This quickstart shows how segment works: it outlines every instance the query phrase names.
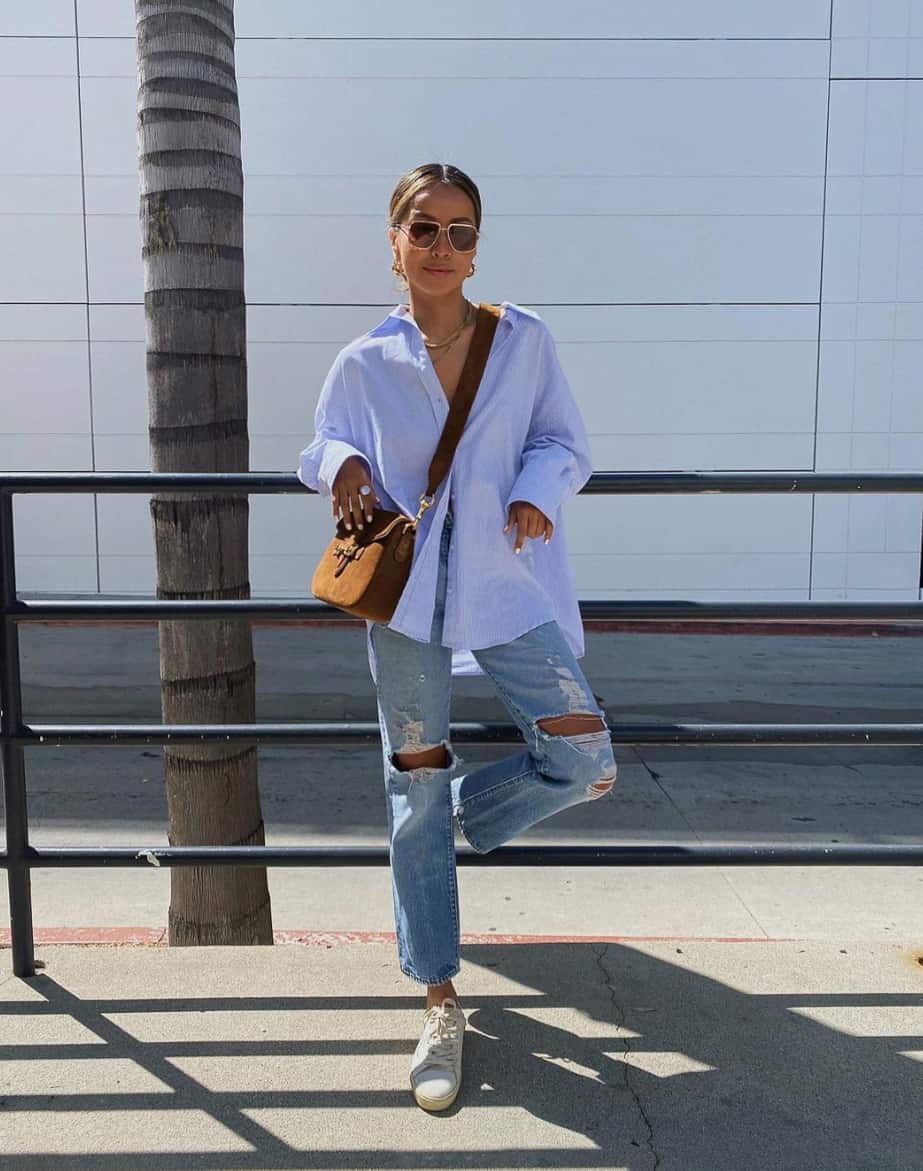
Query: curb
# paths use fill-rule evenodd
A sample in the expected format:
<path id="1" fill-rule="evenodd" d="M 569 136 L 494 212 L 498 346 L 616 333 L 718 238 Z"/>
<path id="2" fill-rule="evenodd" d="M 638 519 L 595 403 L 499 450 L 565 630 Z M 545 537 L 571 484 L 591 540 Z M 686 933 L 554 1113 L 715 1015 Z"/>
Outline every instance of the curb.
<path id="1" fill-rule="evenodd" d="M 485 933 L 461 933 L 460 944 L 531 944 L 645 942 L 756 943 L 795 942 L 797 937 L 733 937 L 661 935 L 544 935 L 489 932 Z M 125 946 L 168 946 L 166 927 L 48 927 L 34 929 L 35 945 L 79 944 Z M 286 929 L 276 929 L 273 933 L 274 943 L 329 947 L 355 943 L 396 944 L 396 934 L 392 931 L 321 931 Z M 0 950 L 11 947 L 10 929 L 0 929 Z"/>

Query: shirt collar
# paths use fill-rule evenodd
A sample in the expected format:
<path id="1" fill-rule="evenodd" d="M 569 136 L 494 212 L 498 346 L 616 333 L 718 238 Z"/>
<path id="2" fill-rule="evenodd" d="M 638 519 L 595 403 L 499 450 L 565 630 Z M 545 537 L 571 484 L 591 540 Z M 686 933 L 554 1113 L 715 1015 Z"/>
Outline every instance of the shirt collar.
<path id="1" fill-rule="evenodd" d="M 369 331 L 369 336 L 391 333 L 400 328 L 400 322 L 412 322 L 409 306 L 401 302 L 391 310 L 388 315 Z M 516 318 L 516 314 L 510 311 L 513 307 L 509 301 L 499 303 L 504 310 L 497 325 L 507 322 L 509 328 L 513 328 Z"/>
<path id="2" fill-rule="evenodd" d="M 408 304 L 400 303 L 392 309 L 385 321 L 387 322 L 389 318 L 395 318 L 399 320 L 410 319 L 410 310 Z M 513 315 L 508 312 L 510 303 L 503 300 L 500 304 L 504 311 L 501 316 L 501 320 L 507 320 L 513 323 Z"/>

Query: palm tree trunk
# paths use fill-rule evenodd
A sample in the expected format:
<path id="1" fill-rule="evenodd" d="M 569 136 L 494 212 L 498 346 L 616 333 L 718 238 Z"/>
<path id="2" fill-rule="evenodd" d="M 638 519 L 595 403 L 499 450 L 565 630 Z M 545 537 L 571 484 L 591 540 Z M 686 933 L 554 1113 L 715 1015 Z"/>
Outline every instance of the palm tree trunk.
<path id="1" fill-rule="evenodd" d="M 158 0 L 137 0 L 138 124 L 151 467 L 152 471 L 248 471 L 249 455 L 243 248 L 243 183 L 234 48 L 234 0 L 211 0 L 196 12 Z M 158 493 L 151 500 L 156 554 L 158 598 L 249 598 L 248 552 L 249 501 L 245 492 Z M 159 622 L 162 719 L 168 723 L 235 723 L 255 721 L 255 668 L 249 619 Z M 254 742 L 202 743 L 163 748 L 170 845 L 265 844 Z M 187 866 L 170 868 L 169 945 L 273 943 L 266 867 Z"/>

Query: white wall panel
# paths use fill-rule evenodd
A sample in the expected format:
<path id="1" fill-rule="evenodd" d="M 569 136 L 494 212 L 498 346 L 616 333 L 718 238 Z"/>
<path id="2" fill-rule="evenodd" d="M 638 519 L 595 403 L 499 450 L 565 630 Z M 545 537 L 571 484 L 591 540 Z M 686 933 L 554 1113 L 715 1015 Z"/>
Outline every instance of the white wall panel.
<path id="1" fill-rule="evenodd" d="M 748 494 L 748 510 L 742 511 L 732 495 L 689 494 L 673 495 L 625 496 L 582 495 L 568 502 L 565 521 L 569 546 L 575 554 L 619 552 L 641 555 L 645 553 L 675 553 L 688 556 L 738 553 L 746 558 L 764 552 L 775 557 L 802 556 L 810 549 L 810 498 L 801 494 L 779 498 L 769 494 Z M 601 550 L 599 532 L 608 534 Z"/>
<path id="2" fill-rule="evenodd" d="M 480 280 L 509 290 L 509 299 L 547 301 L 802 301 L 816 299 L 819 265 L 826 88 L 826 49 L 823 45 L 781 42 L 758 46 L 723 43 L 703 55 L 699 46 L 633 45 L 634 77 L 620 77 L 625 47 L 603 43 L 587 47 L 514 45 L 501 54 L 490 41 L 440 47 L 441 78 L 434 85 L 396 63 L 388 42 L 365 42 L 338 66 L 317 64 L 344 47 L 301 41 L 289 44 L 284 72 L 273 41 L 240 52 L 239 81 L 246 167 L 257 177 L 254 203 L 246 193 L 247 299 L 253 302 L 388 300 L 391 284 L 383 219 L 396 156 L 466 157 L 481 180 L 486 209 Z M 85 55 L 96 72 L 83 78 L 85 145 L 88 173 L 109 176 L 136 172 L 134 49 L 130 42 L 99 42 L 106 47 Z M 90 184 L 90 298 L 127 302 L 140 283 L 136 180 L 122 186 L 124 216 L 98 210 Z M 382 179 L 328 180 L 355 172 L 355 142 L 363 142 L 363 170 Z M 393 111 L 392 134 L 369 136 L 383 108 Z M 593 265 L 572 244 L 573 234 L 593 240 Z M 493 199 L 492 175 L 516 177 Z M 584 189 L 589 180 L 592 222 L 573 219 L 587 210 Z M 491 136 L 480 133 L 500 109 L 500 126 Z M 313 111 L 336 107 L 337 119 L 317 119 Z M 531 244 L 538 229 L 548 243 L 538 252 Z M 624 176 L 626 193 L 606 201 Z M 311 172 L 321 168 L 329 177 L 316 186 Z"/>
<path id="3" fill-rule="evenodd" d="M 16 579 L 18 591 L 91 592 L 97 590 L 94 501 L 92 495 L 82 494 L 51 495 L 45 494 L 26 494 L 13 497 L 13 510 L 16 556 Z"/>
<path id="4" fill-rule="evenodd" d="M 100 494 L 98 503 L 99 551 L 101 556 L 105 556 L 153 554 L 153 522 L 150 514 L 149 495 L 139 493 L 114 493 L 110 494 Z"/>
<path id="5" fill-rule="evenodd" d="M 29 4 L 5 3 L 0 11 L 0 37 L 33 38 L 56 36 L 73 36 L 75 31 L 74 10 L 73 0 L 29 0 Z M 109 11 L 116 12 L 117 5 L 110 2 Z"/>
<path id="6" fill-rule="evenodd" d="M 91 342 L 91 359 L 93 366 L 94 406 L 97 437 L 104 435 L 114 436 L 133 434 L 147 437 L 148 419 L 145 345 L 143 341 L 95 341 Z"/>
<path id="7" fill-rule="evenodd" d="M 236 0 L 235 30 L 240 37 L 399 38 L 439 35 L 446 38 L 471 37 L 630 38 L 687 37 L 826 38 L 829 34 L 830 0 L 776 0 L 770 5 L 761 0 L 648 0 L 642 5 L 633 0 L 576 0 L 564 6 L 554 0 L 469 0 L 464 6 L 431 0 L 412 0 L 398 6 L 381 4 L 379 0 L 357 0 L 337 5 L 306 4 L 303 0 L 276 0 L 268 6 L 256 0 Z M 81 36 L 134 36 L 134 9 L 122 0 L 76 0 Z"/>
<path id="8" fill-rule="evenodd" d="M 68 81 L 73 87 L 77 74 L 76 40 L 73 36 L 73 24 L 71 20 L 70 36 L 7 36 L 0 33 L 0 77 L 8 81 L 15 80 L 23 81 L 44 78 L 53 78 Z M 14 113 L 19 116 L 9 117 L 4 134 L 15 134 L 17 129 L 22 130 L 26 122 L 26 110 L 19 109 Z M 27 148 L 35 151 L 48 153 L 55 145 L 60 145 L 60 140 L 49 135 L 49 141 L 36 141 L 26 144 Z"/>
<path id="9" fill-rule="evenodd" d="M 827 78 L 829 53 L 827 40 L 649 40 L 606 38 L 544 40 L 537 52 L 535 38 L 491 40 L 487 38 L 445 39 L 437 35 L 432 41 L 422 35 L 413 69 L 408 68 L 408 59 L 393 51 L 393 42 L 376 38 L 248 38 L 239 34 L 234 45 L 238 81 L 277 81 L 287 79 L 341 79 L 367 76 L 385 80 L 442 81 L 461 78 L 522 80 L 672 78 L 692 79 Z M 81 78 L 135 78 L 137 69 L 134 37 L 80 38 Z"/>
<path id="10" fill-rule="evenodd" d="M 86 277 L 82 218 L 78 215 L 14 213 L 0 216 L 0 299 L 10 303 L 80 303 L 86 301 Z"/>
<path id="11" fill-rule="evenodd" d="M 12 472 L 57 471 L 93 471 L 92 442 L 91 436 L 65 435 L 45 432 L 40 434 L 0 435 L 0 470 Z"/>
<path id="12" fill-rule="evenodd" d="M 100 590 L 97 568 L 98 562 L 95 555 L 63 556 L 52 552 L 37 556 L 28 555 L 16 556 L 16 578 L 17 590 L 20 595 L 57 593 L 69 595 L 96 594 Z"/>
<path id="13" fill-rule="evenodd" d="M 923 209 L 920 204 L 922 186 L 915 178 L 923 162 L 908 146 L 923 116 L 923 81 L 833 81 L 831 85 L 829 191 L 825 236 L 818 393 L 817 470 L 920 470 L 923 447 L 923 409 L 920 391 L 923 356 L 923 315 L 915 305 L 923 286 L 914 266 L 923 263 Z M 824 559 L 816 565 L 812 584 L 839 597 L 855 597 L 854 589 L 892 589 L 913 597 L 920 584 L 920 551 L 923 504 L 919 495 L 890 494 L 817 496 L 813 547 Z M 843 23 L 858 13 L 844 10 L 839 15 Z M 881 567 L 877 581 L 871 566 L 877 558 Z"/>
<path id="14" fill-rule="evenodd" d="M 0 124 L 0 302 L 81 302 L 86 300 L 82 206 L 80 196 L 81 161 L 77 93 L 77 68 L 74 39 L 32 36 L 0 37 Z"/>
<path id="15" fill-rule="evenodd" d="M 97 471 L 150 471 L 150 460 L 148 436 L 146 430 L 144 434 L 114 435 L 96 435 L 95 440 L 95 466 Z"/>
<path id="16" fill-rule="evenodd" d="M 309 170 L 316 159 L 326 172 L 352 173 L 360 156 L 364 172 L 391 175 L 397 158 L 445 157 L 449 149 L 478 175 L 540 173 L 666 176 L 809 176 L 822 174 L 826 83 L 823 78 L 524 78 L 453 78 L 429 84 L 416 79 L 351 78 L 348 86 L 340 79 L 291 78 L 241 81 L 242 123 L 250 167 L 257 172 Z M 386 110 L 388 133 L 369 134 L 369 126 L 380 125 Z M 316 110 L 337 109 L 337 118 L 316 118 Z M 498 125 L 493 135 L 483 133 L 492 120 Z"/>
<path id="17" fill-rule="evenodd" d="M 85 340 L 58 341 L 27 339 L 0 341 L 0 358 L 5 386 L 3 409 L 3 429 L 7 436 L 46 433 L 52 425 L 57 433 L 89 435 L 91 431 L 90 405 L 88 390 L 87 348 Z"/>
<path id="18" fill-rule="evenodd" d="M 835 79 L 920 77 L 923 73 L 923 7 L 918 0 L 833 0 L 832 25 L 832 53 L 831 74 Z"/>
<path id="19" fill-rule="evenodd" d="M 0 399 L 3 423 L 0 432 L 0 468 L 17 471 L 54 470 L 89 470 L 92 466 L 91 416 L 88 380 L 85 306 L 21 305 L 0 305 Z"/>
<path id="20" fill-rule="evenodd" d="M 156 569 L 153 554 L 148 555 L 135 555 L 101 556 L 99 561 L 100 591 L 105 594 L 136 594 L 148 597 L 154 595 L 156 583 Z"/>
<path id="21" fill-rule="evenodd" d="M 660 470 L 812 467 L 817 311 L 814 307 L 626 306 L 596 309 L 592 316 L 577 308 L 550 308 L 544 315 L 557 341 L 559 355 L 581 407 L 601 467 L 628 470 Z"/>
<path id="22" fill-rule="evenodd" d="M 251 555 L 250 562 L 251 594 L 255 596 L 296 597 L 310 597 L 310 582 L 314 567 L 322 552 L 319 548 L 313 556 L 306 552 L 293 557 L 276 554 L 271 556 Z"/>
<path id="23" fill-rule="evenodd" d="M 60 496 L 42 493 L 28 493 L 15 496 L 13 503 L 17 555 L 40 556 L 50 553 L 63 558 L 95 555 L 93 495 L 82 493 L 69 493 Z"/>
<path id="24" fill-rule="evenodd" d="M 594 596 L 584 591 L 599 591 L 596 596 L 629 596 L 633 593 L 658 598 L 680 598 L 693 599 L 712 596 L 713 591 L 722 590 L 726 597 L 752 601 L 778 599 L 781 591 L 792 590 L 803 595 L 807 585 L 810 561 L 808 553 L 774 555 L 761 552 L 746 556 L 740 553 L 726 554 L 694 552 L 685 556 L 674 553 L 654 553 L 632 554 L 619 551 L 611 554 L 584 554 L 573 557 L 580 596 Z M 617 590 L 611 585 L 618 582 Z"/>
<path id="25" fill-rule="evenodd" d="M 51 218 L 59 219 L 72 230 L 70 236 L 66 238 L 72 251 L 79 255 L 82 251 L 83 211 L 80 175 L 4 174 L 0 177 L 0 217 L 9 218 L 9 227 L 5 236 L 12 240 L 16 227 L 13 217 L 28 213 L 39 226 L 51 227 L 55 221 Z M 3 255 L 5 260 L 11 255 L 4 250 Z"/>

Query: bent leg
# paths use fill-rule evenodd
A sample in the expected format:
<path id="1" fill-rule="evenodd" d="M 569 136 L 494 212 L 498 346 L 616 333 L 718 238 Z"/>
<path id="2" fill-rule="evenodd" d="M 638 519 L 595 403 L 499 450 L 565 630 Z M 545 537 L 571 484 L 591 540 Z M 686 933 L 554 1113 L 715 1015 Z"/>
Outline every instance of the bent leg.
<path id="1" fill-rule="evenodd" d="M 594 696 L 557 622 L 551 621 L 534 628 L 509 643 L 473 651 L 526 740 L 529 749 L 452 780 L 455 813 L 464 838 L 479 852 L 486 852 L 552 814 L 577 803 L 595 799 L 610 791 L 617 774 L 609 729 Z"/>

